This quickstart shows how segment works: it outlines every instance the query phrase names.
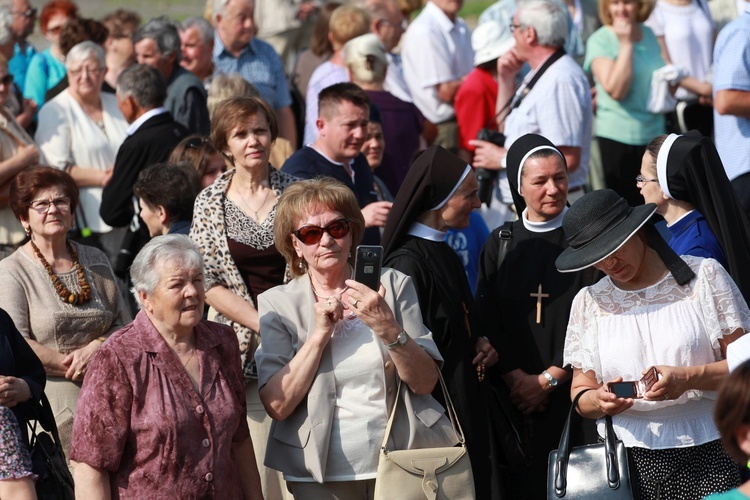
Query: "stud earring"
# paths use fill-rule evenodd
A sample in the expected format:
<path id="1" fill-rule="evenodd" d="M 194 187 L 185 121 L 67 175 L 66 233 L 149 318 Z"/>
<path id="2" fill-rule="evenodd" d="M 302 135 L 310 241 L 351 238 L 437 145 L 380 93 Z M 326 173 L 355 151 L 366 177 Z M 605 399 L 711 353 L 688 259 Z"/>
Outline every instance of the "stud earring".
<path id="1" fill-rule="evenodd" d="M 31 233 L 30 227 L 24 227 L 25 234 L 30 237 Z"/>

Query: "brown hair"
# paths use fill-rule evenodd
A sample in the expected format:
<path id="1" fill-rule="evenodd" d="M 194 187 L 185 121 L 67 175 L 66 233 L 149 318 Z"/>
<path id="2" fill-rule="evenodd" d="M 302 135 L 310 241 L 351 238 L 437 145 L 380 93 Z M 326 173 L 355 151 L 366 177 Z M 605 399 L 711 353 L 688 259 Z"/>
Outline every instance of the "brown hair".
<path id="1" fill-rule="evenodd" d="M 274 238 L 277 249 L 285 258 L 290 268 L 291 274 L 295 277 L 303 275 L 304 271 L 299 266 L 301 259 L 295 251 L 291 238 L 295 237 L 293 233 L 304 216 L 309 213 L 326 209 L 340 212 L 351 224 L 352 247 L 357 247 L 364 233 L 365 221 L 353 192 L 341 182 L 328 177 L 319 177 L 314 179 L 298 181 L 286 188 L 280 198 L 277 206 L 274 224 Z"/>
<path id="2" fill-rule="evenodd" d="M 368 14 L 362 9 L 358 7 L 350 5 L 342 5 L 332 12 L 329 22 L 329 30 L 331 35 L 331 39 L 334 49 L 339 49 L 347 42 L 352 39 L 370 32 L 370 20 Z"/>
<path id="3" fill-rule="evenodd" d="M 329 55 L 333 52 L 333 48 L 328 37 L 330 16 L 336 9 L 342 5 L 340 2 L 328 2 L 318 11 L 318 17 L 314 26 L 310 42 L 310 49 L 313 54 L 319 57 Z"/>
<path id="4" fill-rule="evenodd" d="M 52 17 L 56 15 L 63 15 L 69 18 L 74 18 L 78 16 L 78 8 L 75 3 L 68 0 L 51 0 L 42 7 L 39 20 L 42 33 L 46 35 L 47 31 L 47 24 Z"/>
<path id="5" fill-rule="evenodd" d="M 343 101 L 347 101 L 354 105 L 367 109 L 369 111 L 371 104 L 368 94 L 356 84 L 349 82 L 335 84 L 325 88 L 318 95 L 318 117 L 330 118 L 334 113 L 339 104 Z"/>
<path id="6" fill-rule="evenodd" d="M 641 23 L 645 22 L 649 17 L 655 6 L 655 0 L 631 0 L 638 4 L 638 11 L 636 17 L 636 22 Z M 609 10 L 610 4 L 615 0 L 598 0 L 598 10 L 600 21 L 605 25 L 612 26 L 613 20 Z"/>
<path id="7" fill-rule="evenodd" d="M 658 176 L 658 173 L 656 163 L 660 150 L 664 143 L 667 137 L 667 134 L 663 134 L 656 137 L 650 141 L 646 147 L 646 150 L 649 154 L 651 158 L 649 165 L 653 173 Z"/>
<path id="8" fill-rule="evenodd" d="M 104 24 L 93 19 L 83 18 L 74 18 L 64 26 L 60 33 L 59 43 L 61 52 L 66 56 L 74 46 L 84 41 L 92 41 L 98 45 L 103 45 L 109 35 L 109 31 Z"/>
<path id="9" fill-rule="evenodd" d="M 60 169 L 44 166 L 38 166 L 25 169 L 18 173 L 11 183 L 9 196 L 11 209 L 18 220 L 28 220 L 29 205 L 36 197 L 40 191 L 55 187 L 61 187 L 63 192 L 71 201 L 71 213 L 75 212 L 79 201 L 79 189 L 75 182 L 69 174 Z"/>
<path id="10" fill-rule="evenodd" d="M 736 431 L 740 425 L 750 425 L 750 361 L 745 361 L 726 378 L 721 386 L 714 410 L 714 419 L 725 449 L 734 460 L 741 464 L 746 464 L 750 456 L 741 449 L 736 439 Z"/>
<path id="11" fill-rule="evenodd" d="M 214 154 L 221 154 L 214 146 L 209 139 L 198 134 L 193 134 L 182 140 L 174 149 L 167 160 L 169 164 L 187 163 L 191 164 L 201 178 L 204 174 Z"/>
<path id="12" fill-rule="evenodd" d="M 256 97 L 239 97 L 226 100 L 222 102 L 216 107 L 215 112 L 211 121 L 211 133 L 210 137 L 217 150 L 223 154 L 228 148 L 227 138 L 230 132 L 237 126 L 256 114 L 262 114 L 267 119 L 272 140 L 275 141 L 278 136 L 278 126 L 275 114 L 271 108 L 263 99 Z"/>

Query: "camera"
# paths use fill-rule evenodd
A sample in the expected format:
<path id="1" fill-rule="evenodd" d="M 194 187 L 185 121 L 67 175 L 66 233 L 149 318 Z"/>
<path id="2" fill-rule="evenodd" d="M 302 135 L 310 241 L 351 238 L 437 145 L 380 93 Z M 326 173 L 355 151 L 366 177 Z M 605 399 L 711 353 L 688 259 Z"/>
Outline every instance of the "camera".
<path id="1" fill-rule="evenodd" d="M 482 203 L 489 207 L 492 199 L 492 192 L 497 180 L 498 174 L 498 170 L 490 170 L 482 168 L 476 168 L 476 175 L 479 186 L 478 195 Z M 500 147 L 504 146 L 505 138 L 504 134 L 494 130 L 483 128 L 477 133 L 477 139 L 490 142 Z"/>

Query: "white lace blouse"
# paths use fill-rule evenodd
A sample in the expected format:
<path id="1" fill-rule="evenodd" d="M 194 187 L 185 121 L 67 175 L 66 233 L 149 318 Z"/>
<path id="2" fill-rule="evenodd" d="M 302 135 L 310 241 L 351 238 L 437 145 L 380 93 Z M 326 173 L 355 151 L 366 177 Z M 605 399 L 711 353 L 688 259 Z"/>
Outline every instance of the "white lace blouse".
<path id="1" fill-rule="evenodd" d="M 639 380 L 644 369 L 653 365 L 694 366 L 722 360 L 719 339 L 737 329 L 750 330 L 750 311 L 738 289 L 725 270 L 713 259 L 683 256 L 697 276 L 686 286 L 679 286 L 670 273 L 653 286 L 634 291 L 621 290 L 607 277 L 592 286 L 582 289 L 574 299 L 564 347 L 564 362 L 584 371 L 593 371 L 598 382 L 605 383 L 621 375 L 624 380 Z M 719 435 L 712 420 L 715 392 L 691 390 L 674 400 L 660 402 L 637 400 L 632 408 L 613 417 L 616 433 L 626 446 L 659 449 L 699 445 L 717 439 Z M 599 433 L 603 436 L 603 420 L 598 421 Z"/>

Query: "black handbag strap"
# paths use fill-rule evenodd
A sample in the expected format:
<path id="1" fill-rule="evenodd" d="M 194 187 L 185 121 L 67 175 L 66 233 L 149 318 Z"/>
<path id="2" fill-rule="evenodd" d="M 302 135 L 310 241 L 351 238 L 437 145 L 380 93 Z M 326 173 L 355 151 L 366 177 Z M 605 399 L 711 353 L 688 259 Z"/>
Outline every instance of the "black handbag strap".
<path id="1" fill-rule="evenodd" d="M 50 433 L 56 445 L 62 447 L 56 423 L 51 408 L 50 404 L 44 392 L 42 392 L 40 400 L 38 404 L 33 406 L 33 414 L 27 421 L 27 423 L 32 432 L 29 438 L 33 441 L 36 435 L 37 423 L 38 422 L 44 430 Z M 34 420 L 34 424 L 30 424 L 30 420 Z"/>
<path id="2" fill-rule="evenodd" d="M 594 389 L 588 388 L 579 392 L 574 399 L 569 412 L 562 434 L 557 453 L 557 457 L 555 467 L 555 476 L 554 480 L 555 492 L 558 497 L 564 497 L 567 486 L 567 468 L 571 450 L 570 443 L 570 431 L 571 423 L 575 410 L 582 395 L 587 392 Z M 620 477 L 619 473 L 616 449 L 616 436 L 613 426 L 611 416 L 605 414 L 605 428 L 604 445 L 606 457 L 606 471 L 609 488 L 616 489 L 620 486 Z"/>

